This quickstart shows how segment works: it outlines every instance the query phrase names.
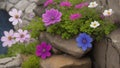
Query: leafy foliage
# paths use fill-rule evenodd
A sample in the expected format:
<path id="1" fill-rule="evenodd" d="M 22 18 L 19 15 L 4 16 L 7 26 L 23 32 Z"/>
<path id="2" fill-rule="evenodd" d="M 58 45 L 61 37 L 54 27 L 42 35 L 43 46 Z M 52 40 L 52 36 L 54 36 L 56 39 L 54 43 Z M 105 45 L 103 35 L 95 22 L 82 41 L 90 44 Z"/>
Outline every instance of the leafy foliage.
<path id="1" fill-rule="evenodd" d="M 37 57 L 33 55 L 29 57 L 27 61 L 23 62 L 22 67 L 23 68 L 39 68 L 40 66 L 40 59 Z"/>

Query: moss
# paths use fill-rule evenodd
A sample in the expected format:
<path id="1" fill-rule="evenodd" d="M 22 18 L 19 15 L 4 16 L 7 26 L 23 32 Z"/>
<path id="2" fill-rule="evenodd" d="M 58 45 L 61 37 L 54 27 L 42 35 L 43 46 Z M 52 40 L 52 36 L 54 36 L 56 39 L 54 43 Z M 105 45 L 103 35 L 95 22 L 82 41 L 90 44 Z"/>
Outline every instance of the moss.
<path id="1" fill-rule="evenodd" d="M 29 60 L 24 61 L 22 64 L 22 68 L 39 68 L 40 66 L 40 59 L 34 55 L 31 56 L 27 59 Z"/>

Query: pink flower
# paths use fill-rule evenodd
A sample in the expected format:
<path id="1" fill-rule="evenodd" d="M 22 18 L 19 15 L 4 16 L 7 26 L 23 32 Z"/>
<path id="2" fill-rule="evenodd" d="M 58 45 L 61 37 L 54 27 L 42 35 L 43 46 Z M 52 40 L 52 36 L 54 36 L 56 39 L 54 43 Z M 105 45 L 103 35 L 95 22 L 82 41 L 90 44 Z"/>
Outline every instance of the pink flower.
<path id="1" fill-rule="evenodd" d="M 53 0 L 48 0 L 44 3 L 44 7 L 48 6 L 49 4 L 53 4 Z"/>
<path id="2" fill-rule="evenodd" d="M 66 1 L 65 2 L 61 2 L 60 5 L 60 6 L 71 7 L 72 5 L 70 2 Z"/>
<path id="3" fill-rule="evenodd" d="M 78 19 L 82 17 L 82 15 L 78 13 L 74 14 L 71 14 L 70 16 L 70 20 L 74 20 Z"/>
<path id="4" fill-rule="evenodd" d="M 7 46 L 10 47 L 14 44 L 16 43 L 14 37 L 15 39 L 14 35 L 14 31 L 12 30 L 8 31 L 10 32 L 4 31 L 4 35 L 6 35 L 2 37 L 1 40 L 3 42 L 2 46 L 5 47 Z"/>
<path id="5" fill-rule="evenodd" d="M 74 7 L 78 9 L 81 8 L 82 8 L 89 5 L 89 3 L 85 2 L 83 3 L 78 4 Z"/>
<path id="6" fill-rule="evenodd" d="M 46 59 L 46 58 L 51 56 L 50 49 L 51 51 L 52 47 L 51 45 L 46 43 L 47 42 L 43 42 L 39 45 L 37 45 L 36 50 L 36 56 L 43 58 L 41 59 Z"/>
<path id="7" fill-rule="evenodd" d="M 30 35 L 29 35 L 27 30 L 24 30 L 24 31 L 21 29 L 20 28 L 16 34 L 15 32 L 14 36 L 16 37 L 16 40 L 15 38 L 16 42 L 21 42 L 22 43 L 30 40 Z"/>

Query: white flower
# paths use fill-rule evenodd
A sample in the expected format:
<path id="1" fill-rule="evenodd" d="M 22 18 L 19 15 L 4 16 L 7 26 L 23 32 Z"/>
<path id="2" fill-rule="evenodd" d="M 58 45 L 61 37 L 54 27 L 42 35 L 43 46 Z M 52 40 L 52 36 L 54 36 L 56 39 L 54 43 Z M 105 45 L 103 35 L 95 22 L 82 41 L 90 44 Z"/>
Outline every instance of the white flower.
<path id="1" fill-rule="evenodd" d="M 4 35 L 6 36 L 1 37 L 1 41 L 3 42 L 2 46 L 5 47 L 7 46 L 10 47 L 14 44 L 16 43 L 14 39 L 14 31 L 12 30 L 8 31 L 10 32 L 4 31 Z"/>
<path id="2" fill-rule="evenodd" d="M 93 21 L 95 22 L 91 22 L 90 26 L 91 28 L 95 28 L 101 25 L 99 23 L 98 21 Z"/>
<path id="3" fill-rule="evenodd" d="M 112 9 L 107 9 L 109 10 L 104 10 L 103 15 L 106 16 L 111 16 L 113 13 Z"/>
<path id="4" fill-rule="evenodd" d="M 27 30 L 24 30 L 24 31 L 21 29 L 20 28 L 16 34 L 15 32 L 14 36 L 16 37 L 16 40 L 15 38 L 16 42 L 21 42 L 22 43 L 30 40 L 30 35 L 29 35 Z"/>
<path id="5" fill-rule="evenodd" d="M 97 5 L 96 1 L 92 2 L 89 2 L 91 3 L 87 6 L 90 8 L 94 8 L 98 6 L 98 3 Z"/>
<path id="6" fill-rule="evenodd" d="M 16 9 L 11 9 L 13 10 L 9 11 L 9 15 L 11 16 L 9 19 L 10 23 L 11 21 L 13 25 L 17 25 L 18 23 L 22 23 L 22 21 L 20 17 L 21 17 L 22 13 L 22 11 L 21 10 L 17 11 Z"/>

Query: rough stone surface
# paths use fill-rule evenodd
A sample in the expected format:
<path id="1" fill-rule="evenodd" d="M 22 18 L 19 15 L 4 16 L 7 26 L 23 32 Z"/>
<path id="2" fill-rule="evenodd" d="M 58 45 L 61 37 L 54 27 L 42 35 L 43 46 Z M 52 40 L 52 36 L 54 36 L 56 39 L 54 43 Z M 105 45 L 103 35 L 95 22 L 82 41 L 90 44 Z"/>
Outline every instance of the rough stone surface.
<path id="1" fill-rule="evenodd" d="M 20 0 L 10 0 L 8 1 L 14 4 L 18 2 Z"/>
<path id="2" fill-rule="evenodd" d="M 94 52 L 94 61 L 95 59 L 94 63 L 94 67 L 97 68 L 120 68 L 120 34 L 119 36 L 120 32 L 120 28 L 116 30 L 111 33 L 108 37 L 109 38 L 107 38 L 104 40 L 103 40 L 95 45 Z"/>
<path id="3" fill-rule="evenodd" d="M 19 55 L 15 56 L 17 57 L 12 57 L 0 59 L 0 68 L 19 68 L 22 62 L 21 56 Z"/>
<path id="4" fill-rule="evenodd" d="M 28 7 L 30 3 L 26 0 L 22 0 L 18 2 L 15 6 L 15 8 L 22 10 L 22 11 L 26 9 L 27 7 L 27 5 Z"/>
<path id="5" fill-rule="evenodd" d="M 9 11 L 14 5 L 10 3 L 8 3 L 6 7 L 6 10 Z"/>
<path id="6" fill-rule="evenodd" d="M 36 8 L 36 4 L 34 3 L 31 4 L 26 8 L 25 13 L 30 13 L 34 11 L 32 10 Z"/>
<path id="7" fill-rule="evenodd" d="M 55 55 L 57 56 L 53 56 L 45 60 L 41 61 L 41 63 L 40 63 L 42 68 L 91 68 L 91 60 L 88 58 L 75 59 L 75 58 L 65 55 Z"/>
<path id="8" fill-rule="evenodd" d="M 88 51 L 83 51 L 82 49 L 77 47 L 77 43 L 76 43 L 75 39 L 65 40 L 62 39 L 58 36 L 53 36 L 48 33 L 43 32 L 43 33 L 40 34 L 40 40 L 43 41 L 46 39 L 51 43 L 53 47 L 57 48 L 62 51 L 76 57 L 80 58 L 81 57 L 91 49 L 86 50 Z"/>
<path id="9" fill-rule="evenodd" d="M 39 7 L 37 6 L 34 10 L 34 11 L 36 15 L 41 17 L 44 12 L 45 12 L 45 8 L 43 7 Z"/>
<path id="10" fill-rule="evenodd" d="M 46 3 L 46 0 L 45 0 L 38 0 L 40 1 L 36 2 L 37 5 L 40 6 L 38 5 L 43 5 L 45 1 Z"/>
<path id="11" fill-rule="evenodd" d="M 6 3 L 4 2 L 0 2 L 0 9 L 5 9 Z"/>

